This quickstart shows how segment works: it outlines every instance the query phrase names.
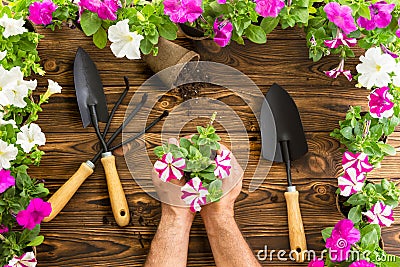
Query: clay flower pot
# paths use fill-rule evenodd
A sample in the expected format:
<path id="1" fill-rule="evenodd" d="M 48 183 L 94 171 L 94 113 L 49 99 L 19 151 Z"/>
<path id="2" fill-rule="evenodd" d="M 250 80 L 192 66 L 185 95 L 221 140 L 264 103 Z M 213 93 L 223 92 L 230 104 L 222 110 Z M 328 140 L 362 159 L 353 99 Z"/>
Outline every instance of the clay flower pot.
<path id="1" fill-rule="evenodd" d="M 167 68 L 170 68 L 168 73 L 158 73 L 160 79 L 166 87 L 172 88 L 179 75 L 186 63 L 193 61 L 198 61 L 200 58 L 199 54 L 193 51 L 187 49 L 163 38 L 160 38 L 158 45 L 158 55 L 154 56 L 151 54 L 142 56 L 143 59 L 154 73 L 157 73 Z"/>

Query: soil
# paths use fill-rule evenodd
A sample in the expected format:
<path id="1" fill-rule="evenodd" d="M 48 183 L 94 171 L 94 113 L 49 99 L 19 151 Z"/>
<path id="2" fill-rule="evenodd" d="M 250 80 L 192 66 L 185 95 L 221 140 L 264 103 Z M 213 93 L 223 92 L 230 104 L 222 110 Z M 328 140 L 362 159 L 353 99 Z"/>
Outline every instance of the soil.
<path id="1" fill-rule="evenodd" d="M 196 80 L 198 80 L 207 81 L 207 77 L 200 72 L 195 68 L 192 67 L 195 65 L 186 65 L 182 70 L 176 80 L 183 84 L 179 86 L 176 89 L 178 94 L 182 99 L 184 101 L 194 98 L 200 97 L 201 95 L 201 89 L 206 88 L 208 84 L 209 83 L 203 82 L 191 82 L 189 81 L 193 81 L 193 77 L 196 76 Z"/>

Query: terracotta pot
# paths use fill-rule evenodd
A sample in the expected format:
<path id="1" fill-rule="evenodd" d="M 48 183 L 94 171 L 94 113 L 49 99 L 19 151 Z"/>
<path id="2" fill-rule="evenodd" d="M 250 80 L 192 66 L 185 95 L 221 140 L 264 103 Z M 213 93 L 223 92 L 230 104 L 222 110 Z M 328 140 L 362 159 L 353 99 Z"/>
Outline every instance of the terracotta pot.
<path id="1" fill-rule="evenodd" d="M 152 54 L 148 55 L 143 55 L 143 59 L 154 73 L 158 73 L 158 77 L 167 87 L 172 88 L 179 75 L 186 63 L 193 61 L 199 61 L 200 57 L 198 53 L 194 52 L 174 43 L 163 38 L 160 38 L 158 45 L 158 56 L 153 56 Z M 159 71 L 169 68 L 168 72 L 159 73 Z"/>

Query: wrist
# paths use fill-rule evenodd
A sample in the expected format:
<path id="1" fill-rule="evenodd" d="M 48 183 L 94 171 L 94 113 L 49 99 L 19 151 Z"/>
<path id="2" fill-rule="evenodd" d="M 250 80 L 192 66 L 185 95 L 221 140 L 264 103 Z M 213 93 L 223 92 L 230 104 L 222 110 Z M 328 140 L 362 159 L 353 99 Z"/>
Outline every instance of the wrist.
<path id="1" fill-rule="evenodd" d="M 187 228 L 191 229 L 190 228 L 194 219 L 194 214 L 189 211 L 184 210 L 184 209 L 180 210 L 180 208 L 162 208 L 161 222 L 163 222 L 168 225 L 178 226 L 179 227 L 183 229 Z"/>
<path id="2" fill-rule="evenodd" d="M 214 223 L 214 224 L 220 222 L 230 220 L 234 220 L 234 213 L 233 209 L 218 207 L 216 207 L 211 205 L 209 206 L 204 206 L 201 211 L 200 213 L 203 220 L 205 224 L 209 222 Z"/>

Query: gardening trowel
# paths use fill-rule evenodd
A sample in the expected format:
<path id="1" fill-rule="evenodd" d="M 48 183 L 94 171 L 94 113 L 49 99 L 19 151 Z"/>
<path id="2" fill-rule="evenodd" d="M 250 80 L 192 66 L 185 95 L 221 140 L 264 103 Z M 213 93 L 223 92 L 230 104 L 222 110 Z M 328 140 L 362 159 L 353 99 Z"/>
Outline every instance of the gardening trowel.
<path id="1" fill-rule="evenodd" d="M 286 166 L 287 180 L 288 184 L 287 191 L 284 195 L 286 200 L 288 216 L 289 236 L 291 250 L 297 252 L 296 262 L 304 262 L 304 253 L 307 249 L 306 240 L 299 204 L 299 193 L 293 185 L 291 177 L 291 162 L 303 156 L 308 152 L 308 148 L 301 120 L 296 104 L 288 93 L 283 88 L 274 83 L 266 95 L 266 100 L 262 107 L 260 120 L 261 124 L 262 148 L 262 154 L 265 159 L 275 162 L 284 162 Z"/>
<path id="2" fill-rule="evenodd" d="M 112 210 L 117 224 L 121 226 L 126 226 L 130 219 L 128 206 L 124 191 L 120 181 L 118 173 L 116 169 L 115 158 L 110 151 L 100 131 L 98 121 L 107 122 L 108 118 L 108 109 L 101 79 L 97 69 L 95 65 L 87 53 L 80 47 L 77 52 L 74 64 L 74 81 L 78 104 L 84 128 L 92 124 L 95 130 L 104 152 L 101 159 L 105 172 Z"/>

